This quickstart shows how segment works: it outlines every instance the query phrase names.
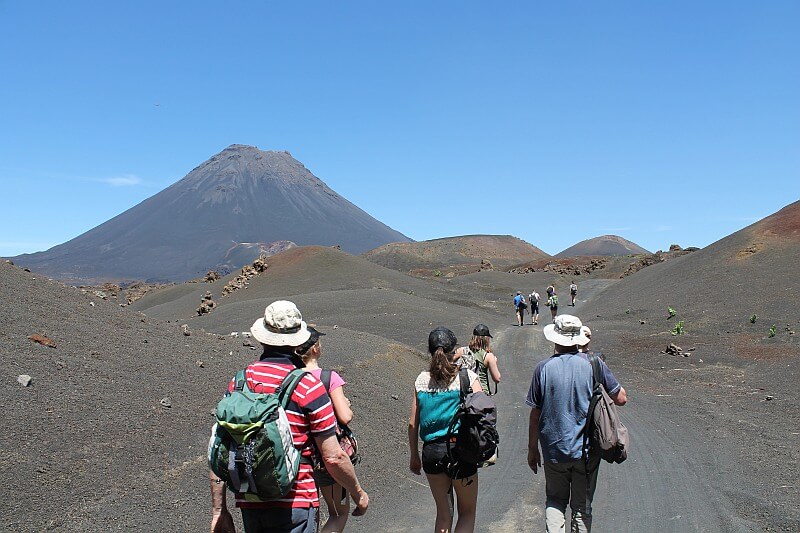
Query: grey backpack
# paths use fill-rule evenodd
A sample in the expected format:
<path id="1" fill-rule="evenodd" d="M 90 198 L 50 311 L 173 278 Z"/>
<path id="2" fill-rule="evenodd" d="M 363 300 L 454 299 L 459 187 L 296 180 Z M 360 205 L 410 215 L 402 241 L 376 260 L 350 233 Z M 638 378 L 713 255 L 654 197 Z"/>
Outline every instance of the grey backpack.
<path id="1" fill-rule="evenodd" d="M 593 391 L 587 416 L 587 424 L 584 434 L 584 444 L 588 438 L 590 450 L 599 454 L 601 458 L 610 463 L 621 463 L 626 460 L 630 444 L 628 430 L 622 423 L 614 403 L 602 383 L 599 358 L 594 354 L 589 354 L 589 360 L 593 368 Z"/>

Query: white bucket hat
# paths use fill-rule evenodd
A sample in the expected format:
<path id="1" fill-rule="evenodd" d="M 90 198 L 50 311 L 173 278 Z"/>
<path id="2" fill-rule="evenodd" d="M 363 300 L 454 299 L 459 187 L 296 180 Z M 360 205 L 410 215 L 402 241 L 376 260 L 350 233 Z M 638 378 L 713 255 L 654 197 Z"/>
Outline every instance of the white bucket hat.
<path id="1" fill-rule="evenodd" d="M 256 320 L 250 330 L 253 337 L 261 343 L 272 346 L 300 346 L 310 338 L 311 334 L 308 330 L 306 322 L 302 321 L 302 316 L 295 304 L 289 301 L 281 300 L 271 303 L 265 310 L 264 317 Z"/>
<path id="2" fill-rule="evenodd" d="M 588 328 L 583 326 L 581 320 L 577 317 L 571 315 L 563 314 L 555 317 L 554 323 L 548 325 L 543 328 L 543 332 L 546 339 L 559 345 L 564 346 L 582 346 L 590 342 L 590 338 L 585 335 Z"/>

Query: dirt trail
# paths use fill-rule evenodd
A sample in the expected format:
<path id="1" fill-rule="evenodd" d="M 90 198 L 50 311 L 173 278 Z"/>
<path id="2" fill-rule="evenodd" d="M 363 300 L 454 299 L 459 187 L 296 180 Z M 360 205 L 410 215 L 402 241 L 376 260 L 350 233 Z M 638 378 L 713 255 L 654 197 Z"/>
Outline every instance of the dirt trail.
<path id="1" fill-rule="evenodd" d="M 630 402 L 623 410 L 623 418 L 632 435 L 632 449 L 628 461 L 621 465 L 602 464 L 594 508 L 594 527 L 596 531 L 678 532 L 695 531 L 715 531 L 738 532 L 761 531 L 756 525 L 736 518 L 736 509 L 721 487 L 712 484 L 719 462 L 697 428 L 687 427 L 684 421 L 665 411 L 661 399 L 629 389 Z M 543 531 L 544 495 L 544 474 L 534 476 L 526 464 L 528 416 L 529 410 L 524 401 L 534 365 L 553 350 L 542 334 L 542 323 L 538 326 L 508 327 L 495 336 L 495 350 L 500 359 L 503 378 L 499 393 L 495 398 L 498 405 L 501 454 L 497 465 L 480 471 L 477 531 Z M 424 477 L 417 477 L 416 490 L 410 491 L 406 511 L 398 514 L 386 531 L 429 531 L 434 515 L 434 507 Z M 625 374 L 617 371 L 617 377 L 625 384 Z M 613 371 L 614 358 L 612 353 L 608 358 Z"/>

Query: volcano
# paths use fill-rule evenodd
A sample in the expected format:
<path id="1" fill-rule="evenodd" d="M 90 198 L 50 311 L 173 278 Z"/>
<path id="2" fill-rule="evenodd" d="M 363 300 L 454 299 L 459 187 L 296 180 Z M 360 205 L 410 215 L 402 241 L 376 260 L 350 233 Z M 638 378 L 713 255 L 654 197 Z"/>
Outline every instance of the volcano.
<path id="1" fill-rule="evenodd" d="M 605 235 L 582 241 L 562 251 L 554 256 L 559 258 L 583 256 L 621 256 L 628 255 L 649 254 L 650 252 L 636 244 L 621 237 L 614 235 Z"/>
<path id="2" fill-rule="evenodd" d="M 261 250 L 274 248 L 277 241 L 287 241 L 299 245 L 337 245 L 346 252 L 358 254 L 390 242 L 409 242 L 409 238 L 378 221 L 334 191 L 286 151 L 263 151 L 251 146 L 232 145 L 199 166 L 173 185 L 108 221 L 69 241 L 45 251 L 14 257 L 16 263 L 53 278 L 74 282 L 141 280 L 154 281 L 182 281 L 200 276 L 209 270 L 238 268 L 254 259 L 240 250 L 250 250 L 257 256 Z M 239 251 L 232 262 L 231 249 Z"/>

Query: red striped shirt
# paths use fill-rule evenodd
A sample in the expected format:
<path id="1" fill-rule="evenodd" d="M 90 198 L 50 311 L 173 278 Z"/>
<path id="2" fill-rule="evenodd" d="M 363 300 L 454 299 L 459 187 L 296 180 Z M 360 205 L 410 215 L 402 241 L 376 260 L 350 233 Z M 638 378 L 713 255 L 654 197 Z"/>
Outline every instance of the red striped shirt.
<path id="1" fill-rule="evenodd" d="M 326 436 L 335 432 L 336 420 L 330 399 L 321 381 L 307 372 L 295 389 L 286 408 L 286 414 L 290 424 L 295 447 L 301 450 L 302 457 L 311 459 L 313 455 L 311 438 L 315 436 Z M 242 494 L 236 494 L 236 506 L 243 508 L 299 508 L 318 507 L 319 503 L 316 486 L 313 477 L 313 468 L 311 464 L 301 463 L 296 481 L 291 491 L 282 498 L 263 502 L 247 501 Z M 286 376 L 297 367 L 288 359 L 289 358 L 266 358 L 251 364 L 245 371 L 247 384 L 253 392 L 270 394 L 274 392 Z M 227 390 L 233 391 L 235 384 L 232 379 Z"/>

